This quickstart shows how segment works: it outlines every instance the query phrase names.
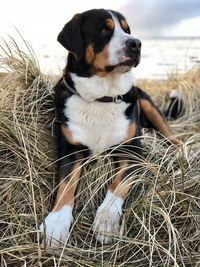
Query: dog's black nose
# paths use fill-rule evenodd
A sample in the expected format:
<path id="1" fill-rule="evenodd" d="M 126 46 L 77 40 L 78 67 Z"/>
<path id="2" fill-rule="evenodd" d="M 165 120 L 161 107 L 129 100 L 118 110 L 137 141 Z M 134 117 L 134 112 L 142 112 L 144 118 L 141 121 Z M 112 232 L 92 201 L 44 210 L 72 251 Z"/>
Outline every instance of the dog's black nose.
<path id="1" fill-rule="evenodd" d="M 126 45 L 130 50 L 131 48 L 131 51 L 135 52 L 140 51 L 141 47 L 141 41 L 137 39 L 133 38 L 129 39 L 126 41 Z"/>

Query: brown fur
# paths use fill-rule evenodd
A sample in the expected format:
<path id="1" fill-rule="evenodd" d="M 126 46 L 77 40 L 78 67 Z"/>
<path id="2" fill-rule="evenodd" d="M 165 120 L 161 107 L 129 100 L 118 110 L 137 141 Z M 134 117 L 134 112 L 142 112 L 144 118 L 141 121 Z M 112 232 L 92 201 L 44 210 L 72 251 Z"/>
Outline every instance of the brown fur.
<path id="1" fill-rule="evenodd" d="M 106 72 L 105 67 L 109 65 L 109 60 L 108 45 L 105 46 L 103 50 L 99 53 L 95 54 L 92 46 L 91 44 L 86 48 L 85 59 L 85 60 L 87 64 L 91 64 L 93 66 L 93 70 L 96 75 L 102 77 L 106 76 L 107 74 L 107 70 Z M 113 20 L 111 19 L 107 19 L 105 25 L 111 29 L 114 29 L 115 25 Z"/>
<path id="2" fill-rule="evenodd" d="M 126 21 L 125 20 L 121 20 L 120 22 L 121 26 L 124 30 L 124 31 L 128 31 L 129 27 Z"/>
<path id="3" fill-rule="evenodd" d="M 128 165 L 127 161 L 124 161 L 120 163 L 120 169 L 114 179 L 108 190 L 109 191 L 116 195 L 117 197 L 121 197 L 121 198 L 125 199 L 127 195 L 130 188 L 129 182 L 125 181 L 122 182 L 123 173 L 124 174 Z"/>
<path id="4" fill-rule="evenodd" d="M 108 45 L 105 45 L 104 49 L 99 53 L 95 55 L 95 60 L 94 58 L 93 66 L 98 70 L 104 70 L 107 65 L 109 65 L 109 58 Z"/>
<path id="5" fill-rule="evenodd" d="M 149 101 L 142 99 L 139 100 L 141 108 L 147 118 L 160 132 L 174 144 L 176 145 L 180 145 L 180 141 L 176 138 L 173 135 L 168 125 L 165 120 L 159 113 L 153 105 L 151 105 Z"/>
<path id="6" fill-rule="evenodd" d="M 114 29 L 115 25 L 113 20 L 111 19 L 107 19 L 106 22 L 106 26 L 110 28 L 110 29 Z"/>
<path id="7" fill-rule="evenodd" d="M 92 45 L 89 45 L 86 50 L 85 60 L 87 64 L 92 64 L 94 60 L 95 54 L 94 56 L 94 51 Z"/>
<path id="8" fill-rule="evenodd" d="M 81 167 L 79 164 L 75 164 L 71 173 L 71 177 L 70 177 L 68 182 L 67 182 L 64 180 L 62 180 L 59 186 L 57 193 L 55 204 L 53 209 L 51 210 L 55 211 L 59 211 L 64 205 L 68 205 L 73 206 L 74 204 L 74 197 L 75 193 L 79 180 L 81 172 Z"/>
<path id="9" fill-rule="evenodd" d="M 93 66 L 94 75 L 95 74 L 98 76 L 103 77 L 107 75 L 107 71 L 105 69 L 106 66 L 109 65 L 109 60 L 108 45 L 105 46 L 103 50 L 99 53 L 95 54 L 93 49 L 92 45 L 89 45 L 86 50 L 85 59 L 87 64 L 89 64 Z"/>
<path id="10" fill-rule="evenodd" d="M 61 129 L 63 134 L 67 140 L 70 144 L 78 145 L 79 143 L 73 139 L 72 133 L 71 132 L 66 126 L 62 125 L 61 124 Z"/>
<path id="11" fill-rule="evenodd" d="M 136 124 L 133 122 L 131 123 L 130 124 L 128 130 L 126 141 L 129 142 L 134 136 L 135 138 L 137 128 Z"/>

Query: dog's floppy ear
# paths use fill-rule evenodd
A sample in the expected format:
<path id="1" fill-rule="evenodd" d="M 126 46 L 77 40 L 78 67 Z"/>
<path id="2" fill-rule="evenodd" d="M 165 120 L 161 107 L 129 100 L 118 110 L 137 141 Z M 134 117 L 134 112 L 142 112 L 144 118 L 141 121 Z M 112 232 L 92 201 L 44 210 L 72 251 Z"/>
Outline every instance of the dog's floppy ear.
<path id="1" fill-rule="evenodd" d="M 57 40 L 59 42 L 70 52 L 75 55 L 76 58 L 79 59 L 84 56 L 84 46 L 83 39 L 81 35 L 81 26 L 82 18 L 81 14 L 77 14 L 67 23 L 59 34 Z"/>

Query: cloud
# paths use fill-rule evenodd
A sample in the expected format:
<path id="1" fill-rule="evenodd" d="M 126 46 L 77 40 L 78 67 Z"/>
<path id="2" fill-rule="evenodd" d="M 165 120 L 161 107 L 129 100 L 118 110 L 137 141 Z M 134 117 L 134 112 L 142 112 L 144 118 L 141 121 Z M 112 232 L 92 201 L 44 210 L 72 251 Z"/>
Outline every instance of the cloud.
<path id="1" fill-rule="evenodd" d="M 162 35 L 163 31 L 171 27 L 178 25 L 182 21 L 188 19 L 194 18 L 200 16 L 199 8 L 200 6 L 200 0 L 191 0 L 187 1 L 181 0 L 162 0 L 164 1 L 156 0 L 139 0 L 141 1 L 130 0 L 123 8 L 121 11 L 125 14 L 132 28 L 137 30 L 140 34 L 145 36 Z"/>

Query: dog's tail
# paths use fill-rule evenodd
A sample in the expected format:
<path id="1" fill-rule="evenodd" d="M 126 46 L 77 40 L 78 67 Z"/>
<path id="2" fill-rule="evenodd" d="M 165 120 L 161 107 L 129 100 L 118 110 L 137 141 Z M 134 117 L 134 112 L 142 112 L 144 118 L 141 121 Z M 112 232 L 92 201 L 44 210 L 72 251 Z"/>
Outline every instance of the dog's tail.
<path id="1" fill-rule="evenodd" d="M 183 104 L 180 91 L 176 89 L 174 90 L 172 90 L 170 94 L 170 101 L 169 105 L 167 109 L 164 113 L 165 116 L 167 120 L 173 120 L 177 119 L 177 118 L 181 113 L 183 108 Z"/>

